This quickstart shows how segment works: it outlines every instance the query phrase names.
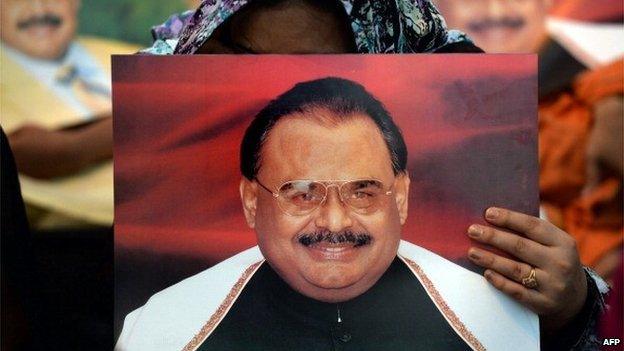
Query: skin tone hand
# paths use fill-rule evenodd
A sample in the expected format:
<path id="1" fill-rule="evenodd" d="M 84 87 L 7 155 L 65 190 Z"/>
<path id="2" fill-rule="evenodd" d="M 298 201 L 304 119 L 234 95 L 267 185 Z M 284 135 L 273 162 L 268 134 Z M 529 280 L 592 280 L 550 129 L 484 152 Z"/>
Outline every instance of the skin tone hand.
<path id="1" fill-rule="evenodd" d="M 59 130 L 49 130 L 35 125 L 26 125 L 11 133 L 8 138 L 16 163 L 19 173 L 42 179 L 71 175 L 91 165 L 112 158 L 112 118 L 103 118 L 92 123 L 71 129 Z"/>
<path id="2" fill-rule="evenodd" d="M 496 288 L 513 298 L 539 315 L 542 329 L 546 334 L 552 334 L 560 330 L 578 314 L 584 305 L 587 295 L 587 282 L 578 254 L 575 240 L 569 235 L 552 224 L 541 219 L 505 209 L 491 207 L 487 210 L 485 217 L 487 222 L 499 228 L 474 224 L 469 227 L 468 234 L 472 239 L 499 249 L 512 255 L 515 258 L 507 258 L 485 250 L 474 247 L 469 249 L 469 257 L 472 262 L 485 268 L 484 276 Z M 535 269 L 538 286 L 533 289 L 522 286 L 522 279 L 528 277 L 532 267 Z"/>

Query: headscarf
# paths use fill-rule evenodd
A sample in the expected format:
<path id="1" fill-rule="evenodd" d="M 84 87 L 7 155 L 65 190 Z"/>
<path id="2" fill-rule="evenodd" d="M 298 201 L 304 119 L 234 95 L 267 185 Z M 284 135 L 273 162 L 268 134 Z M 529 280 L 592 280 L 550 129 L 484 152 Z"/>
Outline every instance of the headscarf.
<path id="1" fill-rule="evenodd" d="M 351 22 L 351 27 L 354 33 L 358 53 L 427 53 L 452 43 L 471 42 L 463 32 L 447 30 L 445 20 L 430 0 L 340 0 Z M 154 27 L 152 31 L 155 41 L 152 47 L 143 51 L 144 53 L 159 54 L 194 54 L 204 43 L 219 25 L 247 4 L 251 0 L 203 0 L 197 10 L 187 12 L 181 15 L 175 15 L 162 25 Z"/>

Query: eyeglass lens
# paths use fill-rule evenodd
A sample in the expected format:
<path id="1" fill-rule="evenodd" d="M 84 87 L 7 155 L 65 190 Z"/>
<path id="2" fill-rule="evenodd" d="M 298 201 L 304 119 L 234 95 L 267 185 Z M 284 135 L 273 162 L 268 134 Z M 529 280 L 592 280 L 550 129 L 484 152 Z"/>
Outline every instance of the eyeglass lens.
<path id="1" fill-rule="evenodd" d="M 377 180 L 357 180 L 345 182 L 341 184 L 326 184 L 322 182 L 306 180 L 299 180 L 285 183 L 279 190 L 279 195 L 278 200 L 283 210 L 292 215 L 301 215 L 309 213 L 313 211 L 320 206 L 325 199 L 330 187 L 334 186 L 338 187 L 341 200 L 346 204 L 353 208 L 356 212 L 364 214 L 374 212 L 378 207 L 381 197 L 386 193 L 381 182 Z"/>

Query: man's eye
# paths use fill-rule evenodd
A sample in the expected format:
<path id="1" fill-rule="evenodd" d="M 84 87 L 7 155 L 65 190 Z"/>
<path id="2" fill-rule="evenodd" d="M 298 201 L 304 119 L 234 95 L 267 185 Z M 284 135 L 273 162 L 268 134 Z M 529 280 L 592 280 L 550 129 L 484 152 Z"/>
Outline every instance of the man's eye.
<path id="1" fill-rule="evenodd" d="M 353 198 L 358 199 L 366 199 L 371 197 L 375 195 L 374 194 L 364 191 L 357 191 L 352 194 L 352 196 Z"/>

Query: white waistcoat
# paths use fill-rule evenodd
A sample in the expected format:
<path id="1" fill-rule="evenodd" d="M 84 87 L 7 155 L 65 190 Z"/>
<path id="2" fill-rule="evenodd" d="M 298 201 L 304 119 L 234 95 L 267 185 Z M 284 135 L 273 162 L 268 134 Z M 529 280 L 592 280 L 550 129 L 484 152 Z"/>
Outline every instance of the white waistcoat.
<path id="1" fill-rule="evenodd" d="M 204 342 L 221 322 L 264 259 L 257 246 L 238 254 L 205 271 L 184 280 L 152 296 L 145 305 L 127 315 L 122 332 L 115 349 L 120 351 L 159 350 L 194 350 Z M 425 289 L 430 298 L 452 328 L 474 350 L 507 350 L 511 345 L 515 350 L 531 351 L 540 349 L 539 321 L 536 315 L 490 285 L 481 275 L 474 273 L 414 244 L 402 240 L 397 255 L 409 268 Z"/>

